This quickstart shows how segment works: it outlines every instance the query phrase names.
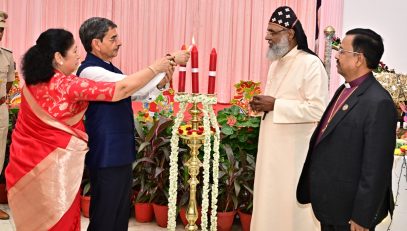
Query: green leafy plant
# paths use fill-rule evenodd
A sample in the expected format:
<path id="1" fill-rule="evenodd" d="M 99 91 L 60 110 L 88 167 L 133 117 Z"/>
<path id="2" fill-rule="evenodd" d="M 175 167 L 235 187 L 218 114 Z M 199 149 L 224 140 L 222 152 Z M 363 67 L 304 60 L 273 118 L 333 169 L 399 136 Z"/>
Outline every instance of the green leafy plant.
<path id="1" fill-rule="evenodd" d="M 253 188 L 254 184 L 255 168 L 255 164 L 254 156 L 252 155 L 246 155 L 247 160 L 246 158 L 247 163 L 243 168 L 242 172 L 238 178 L 238 182 L 241 186 L 241 189 L 239 194 L 238 195 L 238 207 L 241 211 L 245 213 L 250 214 L 252 213 L 253 205 Z"/>
<path id="2" fill-rule="evenodd" d="M 241 111 L 240 107 L 234 105 L 218 112 L 217 118 L 221 129 L 220 167 L 219 172 L 219 211 L 228 211 L 236 209 L 238 207 L 246 211 L 250 210 L 252 206 L 252 197 L 254 177 L 255 160 L 257 152 L 258 137 L 260 121 L 260 117 L 253 117 Z M 242 200 L 250 200 L 245 203 Z"/>
<path id="3" fill-rule="evenodd" d="M 243 169 L 241 168 L 241 164 L 234 154 L 231 147 L 227 144 L 223 144 L 221 149 L 223 150 L 226 155 L 226 159 L 224 155 L 220 159 L 219 172 L 219 176 L 218 207 L 218 211 L 224 212 L 236 210 L 238 205 L 238 194 L 239 196 L 241 186 L 238 181 L 238 177 L 242 174 Z"/>
<path id="4" fill-rule="evenodd" d="M 234 153 L 240 156 L 249 153 L 256 156 L 257 150 L 257 145 L 260 122 L 260 117 L 255 117 L 249 116 L 241 111 L 238 106 L 233 105 L 218 112 L 217 118 L 218 122 L 221 127 L 221 143 L 230 145 Z M 243 162 L 246 162 L 246 158 L 242 157 Z"/>
<path id="5" fill-rule="evenodd" d="M 135 125 L 137 133 L 136 140 L 138 144 L 137 160 L 133 165 L 133 171 L 134 179 L 133 187 L 138 193 L 135 202 L 149 202 L 153 201 L 158 204 L 166 204 L 168 200 L 169 176 L 169 160 L 170 148 L 171 126 L 174 122 L 170 119 L 162 116 L 157 120 L 154 120 L 152 124 L 143 124 L 136 120 Z"/>

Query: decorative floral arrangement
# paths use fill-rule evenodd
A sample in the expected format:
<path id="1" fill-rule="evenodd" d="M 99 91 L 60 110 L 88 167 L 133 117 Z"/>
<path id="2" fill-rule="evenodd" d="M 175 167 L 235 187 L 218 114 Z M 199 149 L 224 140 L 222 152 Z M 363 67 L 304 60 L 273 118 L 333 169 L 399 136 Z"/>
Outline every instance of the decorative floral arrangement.
<path id="1" fill-rule="evenodd" d="M 389 69 L 387 65 L 381 61 L 380 60 L 379 64 L 376 69 L 373 70 L 373 72 L 378 73 L 384 72 L 395 73 L 394 69 Z"/>
<path id="2" fill-rule="evenodd" d="M 170 169 L 169 205 L 167 228 L 169 230 L 175 230 L 176 226 L 176 210 L 178 170 L 179 137 L 191 135 L 199 136 L 204 135 L 204 157 L 203 164 L 204 174 L 202 208 L 202 218 L 201 229 L 206 231 L 208 225 L 207 214 L 209 206 L 209 201 L 208 197 L 209 193 L 209 183 L 211 151 L 213 151 L 212 174 L 213 178 L 211 202 L 211 230 L 216 230 L 217 224 L 216 210 L 217 206 L 217 195 L 218 179 L 220 130 L 213 110 L 212 105 L 217 103 L 216 97 L 204 95 L 179 94 L 175 96 L 175 101 L 180 102 L 180 109 L 175 119 L 172 132 L 171 144 Z M 190 125 L 181 126 L 183 119 L 187 103 L 202 103 L 203 107 L 202 111 L 203 115 L 203 128 L 193 131 Z M 213 149 L 211 150 L 211 135 L 215 130 Z"/>
<path id="3" fill-rule="evenodd" d="M 397 139 L 395 151 L 394 149 L 394 155 L 406 155 L 407 151 L 407 140 L 404 139 Z M 405 138 L 407 139 L 407 137 Z"/>
<path id="4" fill-rule="evenodd" d="M 184 115 L 185 110 L 188 102 L 180 102 L 179 111 L 176 116 L 175 119 L 172 131 L 171 144 L 170 167 L 170 176 L 169 178 L 170 182 L 168 204 L 169 208 L 168 212 L 168 216 L 167 229 L 173 231 L 176 229 L 176 203 L 177 199 L 178 177 L 178 169 L 179 137 L 177 127 L 178 129 L 183 121 Z"/>
<path id="5" fill-rule="evenodd" d="M 332 47 L 334 50 L 338 50 L 341 43 L 341 39 L 338 37 L 334 36 L 332 39 L 332 44 L 331 42 Z"/>
<path id="6" fill-rule="evenodd" d="M 149 130 L 155 121 L 159 120 L 160 117 L 163 117 L 172 119 L 173 115 L 174 91 L 171 87 L 170 89 L 164 91 L 159 95 L 157 97 L 154 101 L 149 103 L 147 102 L 143 103 L 143 108 L 135 114 L 134 119 L 142 125 L 142 128 L 145 133 Z"/>
<path id="7" fill-rule="evenodd" d="M 253 97 L 253 96 L 258 95 L 261 93 L 260 84 L 260 82 L 247 81 L 240 81 L 240 82 L 234 85 L 236 94 L 230 102 L 233 105 L 235 105 L 241 108 L 244 113 L 249 114 L 250 110 L 249 103 Z"/>
<path id="8" fill-rule="evenodd" d="M 147 102 L 143 104 L 143 110 L 146 112 L 150 113 L 152 117 L 156 118 L 160 115 L 169 118 L 171 118 L 173 113 L 174 95 L 174 89 L 170 88 L 169 89 L 162 92 L 153 102 L 147 103 Z"/>
<path id="9" fill-rule="evenodd" d="M 178 133 L 179 135 L 196 136 L 202 135 L 204 132 L 204 126 L 198 126 L 198 129 L 196 130 L 193 129 L 191 124 L 184 124 L 186 125 L 181 125 L 178 129 Z M 212 127 L 210 127 L 210 130 L 213 132 L 215 132 L 215 129 Z"/>
<path id="10" fill-rule="evenodd" d="M 21 96 L 20 81 L 18 73 L 16 71 L 15 79 L 12 84 L 12 86 L 8 94 L 9 102 L 9 106 L 10 108 L 14 108 L 19 107 L 19 105 L 21 102 Z"/>
<path id="11" fill-rule="evenodd" d="M 135 114 L 135 119 L 140 122 L 145 123 L 153 122 L 154 121 L 153 116 L 152 117 L 147 109 L 143 109 L 139 111 L 138 111 L 136 115 Z"/>

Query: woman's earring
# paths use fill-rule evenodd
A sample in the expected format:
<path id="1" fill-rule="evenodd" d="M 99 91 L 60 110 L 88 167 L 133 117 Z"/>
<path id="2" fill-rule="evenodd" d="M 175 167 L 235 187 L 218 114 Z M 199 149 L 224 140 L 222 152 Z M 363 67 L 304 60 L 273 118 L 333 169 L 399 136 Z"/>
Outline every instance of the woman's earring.
<path id="1" fill-rule="evenodd" d="M 60 65 L 63 65 L 63 62 L 60 62 Z"/>

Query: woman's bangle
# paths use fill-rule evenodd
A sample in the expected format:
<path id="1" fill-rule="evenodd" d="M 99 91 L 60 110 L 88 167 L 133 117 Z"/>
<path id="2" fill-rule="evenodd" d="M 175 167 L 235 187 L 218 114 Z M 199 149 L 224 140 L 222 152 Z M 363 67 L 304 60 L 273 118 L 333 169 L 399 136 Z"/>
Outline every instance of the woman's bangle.
<path id="1" fill-rule="evenodd" d="M 149 69 L 153 72 L 154 76 L 158 74 L 157 72 L 153 67 L 149 66 L 148 65 L 148 69 Z"/>

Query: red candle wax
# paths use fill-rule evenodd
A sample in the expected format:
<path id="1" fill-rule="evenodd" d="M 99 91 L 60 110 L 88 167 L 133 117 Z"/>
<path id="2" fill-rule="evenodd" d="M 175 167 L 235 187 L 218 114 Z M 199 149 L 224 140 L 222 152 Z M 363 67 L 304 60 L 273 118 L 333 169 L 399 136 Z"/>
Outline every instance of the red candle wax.
<path id="1" fill-rule="evenodd" d="M 215 48 L 213 48 L 210 55 L 209 75 L 208 84 L 208 94 L 214 94 L 216 78 L 216 70 L 217 58 L 217 54 Z"/>
<path id="2" fill-rule="evenodd" d="M 185 86 L 186 70 L 186 65 L 180 65 L 179 68 L 179 79 L 178 88 L 178 92 L 185 92 Z M 184 44 L 181 49 L 182 50 L 186 50 L 186 48 L 185 44 Z"/>
<path id="3" fill-rule="evenodd" d="M 191 54 L 192 79 L 192 93 L 199 93 L 199 80 L 198 59 L 198 50 L 196 46 L 194 45 L 192 49 Z"/>

